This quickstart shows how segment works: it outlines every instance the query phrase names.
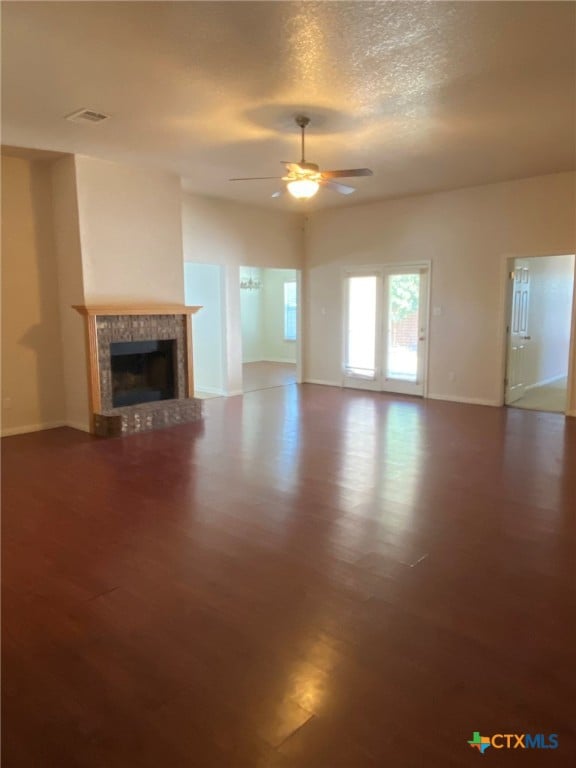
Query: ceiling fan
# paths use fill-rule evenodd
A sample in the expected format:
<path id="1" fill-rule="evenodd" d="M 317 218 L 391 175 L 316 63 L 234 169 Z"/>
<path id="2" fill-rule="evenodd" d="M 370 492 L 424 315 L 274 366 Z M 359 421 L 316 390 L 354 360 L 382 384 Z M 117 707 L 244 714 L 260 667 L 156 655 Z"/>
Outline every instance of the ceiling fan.
<path id="1" fill-rule="evenodd" d="M 299 114 L 294 120 L 301 130 L 301 146 L 302 160 L 298 163 L 282 161 L 286 168 L 286 176 L 234 178 L 229 181 L 240 181 L 274 179 L 280 179 L 287 182 L 286 188 L 294 198 L 305 200 L 309 199 L 317 193 L 320 186 L 344 195 L 348 195 L 354 192 L 356 188 L 333 181 L 333 179 L 352 177 L 370 176 L 374 173 L 368 168 L 320 171 L 319 165 L 305 161 L 305 129 L 310 123 L 310 118 Z M 278 190 L 271 197 L 279 197 L 284 193 Z"/>

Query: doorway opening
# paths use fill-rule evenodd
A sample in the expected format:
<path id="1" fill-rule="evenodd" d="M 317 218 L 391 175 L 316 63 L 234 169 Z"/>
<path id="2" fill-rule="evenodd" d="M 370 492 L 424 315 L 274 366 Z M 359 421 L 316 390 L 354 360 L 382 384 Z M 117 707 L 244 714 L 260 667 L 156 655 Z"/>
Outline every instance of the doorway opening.
<path id="1" fill-rule="evenodd" d="M 257 268 L 242 266 L 240 270 L 240 309 L 242 332 L 242 363 L 243 393 L 252 391 L 295 384 L 297 380 L 297 365 L 299 350 L 299 306 L 298 271 L 293 269 Z"/>
<path id="2" fill-rule="evenodd" d="M 568 405 L 568 382 L 573 306 L 575 259 L 574 255 L 553 255 L 510 259 L 508 273 L 508 306 L 506 332 L 507 343 L 506 356 L 505 405 L 519 408 L 565 413 Z"/>
<path id="3" fill-rule="evenodd" d="M 421 396 L 425 396 L 428 341 L 429 264 L 412 264 L 414 265 L 389 266 L 346 271 L 344 277 L 345 322 L 343 360 L 343 385 L 349 387 Z"/>

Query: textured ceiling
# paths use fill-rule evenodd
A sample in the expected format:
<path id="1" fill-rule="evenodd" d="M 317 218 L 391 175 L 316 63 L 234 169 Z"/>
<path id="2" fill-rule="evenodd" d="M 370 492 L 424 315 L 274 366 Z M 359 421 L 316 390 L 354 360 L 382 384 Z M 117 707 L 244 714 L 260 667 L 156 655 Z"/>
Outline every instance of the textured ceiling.
<path id="1" fill-rule="evenodd" d="M 299 160 L 299 140 L 292 116 L 301 111 L 312 117 L 307 156 L 325 168 L 371 166 L 376 176 L 353 181 L 358 191 L 347 199 L 323 189 L 312 205 L 323 207 L 567 170 L 575 167 L 576 63 L 576 4 L 569 2 L 77 2 L 4 2 L 3 7 L 3 142 L 11 145 L 78 153 L 169 170 L 182 176 L 186 188 L 194 192 L 275 207 L 303 206 L 287 199 L 269 199 L 277 184 L 272 181 L 231 183 L 228 177 L 273 175 L 282 171 L 279 160 Z M 99 125 L 73 124 L 62 117 L 85 106 L 111 114 L 113 119 Z"/>

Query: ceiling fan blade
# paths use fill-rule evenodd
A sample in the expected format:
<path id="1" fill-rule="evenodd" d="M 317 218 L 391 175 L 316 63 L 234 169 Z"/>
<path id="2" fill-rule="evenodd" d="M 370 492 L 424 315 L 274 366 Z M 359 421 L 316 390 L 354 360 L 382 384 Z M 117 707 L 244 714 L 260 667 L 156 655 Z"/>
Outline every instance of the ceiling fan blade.
<path id="1" fill-rule="evenodd" d="M 349 177 L 372 176 L 373 174 L 372 170 L 365 168 L 357 168 L 359 169 L 335 170 L 322 171 L 322 176 L 326 178 L 342 178 Z"/>
<path id="2" fill-rule="evenodd" d="M 271 195 L 272 198 L 278 198 L 284 195 L 285 194 L 285 190 L 278 190 Z"/>
<path id="3" fill-rule="evenodd" d="M 237 181 L 258 180 L 275 179 L 277 180 L 282 178 L 283 177 L 274 176 L 271 176 L 267 177 L 255 177 L 233 178 L 228 180 L 231 181 Z"/>
<path id="4" fill-rule="evenodd" d="M 327 188 L 344 195 L 348 195 L 353 193 L 357 190 L 355 188 L 350 186 L 331 181 L 320 181 L 321 185 Z"/>

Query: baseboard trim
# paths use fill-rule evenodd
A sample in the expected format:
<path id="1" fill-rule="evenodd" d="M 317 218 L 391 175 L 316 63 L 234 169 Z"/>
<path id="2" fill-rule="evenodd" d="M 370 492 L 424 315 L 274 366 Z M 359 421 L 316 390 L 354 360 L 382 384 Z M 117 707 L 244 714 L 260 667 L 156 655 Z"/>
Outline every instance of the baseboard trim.
<path id="1" fill-rule="evenodd" d="M 35 432 L 66 426 L 69 425 L 64 421 L 56 421 L 54 422 L 49 422 L 29 425 L 25 425 L 18 427 L 6 428 L 1 430 L 1 436 L 6 437 Z"/>
<path id="2" fill-rule="evenodd" d="M 77 422 L 71 422 L 69 421 L 62 425 L 74 429 L 87 433 L 92 432 L 88 424 Z"/>
<path id="3" fill-rule="evenodd" d="M 195 389 L 197 393 L 201 393 L 212 394 L 220 396 L 223 396 L 227 393 L 221 388 L 211 387 L 197 386 Z"/>
<path id="4" fill-rule="evenodd" d="M 501 401 L 485 399 L 463 397 L 448 395 L 432 394 L 428 393 L 425 398 L 436 400 L 483 406 L 498 407 L 502 406 Z M 327 380 L 311 379 L 305 379 L 303 383 L 315 384 L 342 388 L 342 384 Z M 388 394 L 392 395 L 396 393 L 381 392 L 376 390 L 362 390 L 368 392 L 373 392 L 377 394 Z"/>
<path id="5" fill-rule="evenodd" d="M 451 402 L 474 405 L 477 405 L 493 407 L 500 407 L 503 405 L 500 401 L 478 398 L 472 398 L 450 395 L 445 395 L 428 393 L 427 398 L 428 399 Z"/>
<path id="6" fill-rule="evenodd" d="M 306 383 L 326 386 L 337 387 L 341 388 L 342 387 L 341 383 L 336 382 L 332 381 L 315 379 L 304 379 L 302 383 Z"/>
<path id="7" fill-rule="evenodd" d="M 267 357 L 263 358 L 243 360 L 242 364 L 263 363 L 275 363 L 296 365 L 297 361 L 293 359 Z"/>

